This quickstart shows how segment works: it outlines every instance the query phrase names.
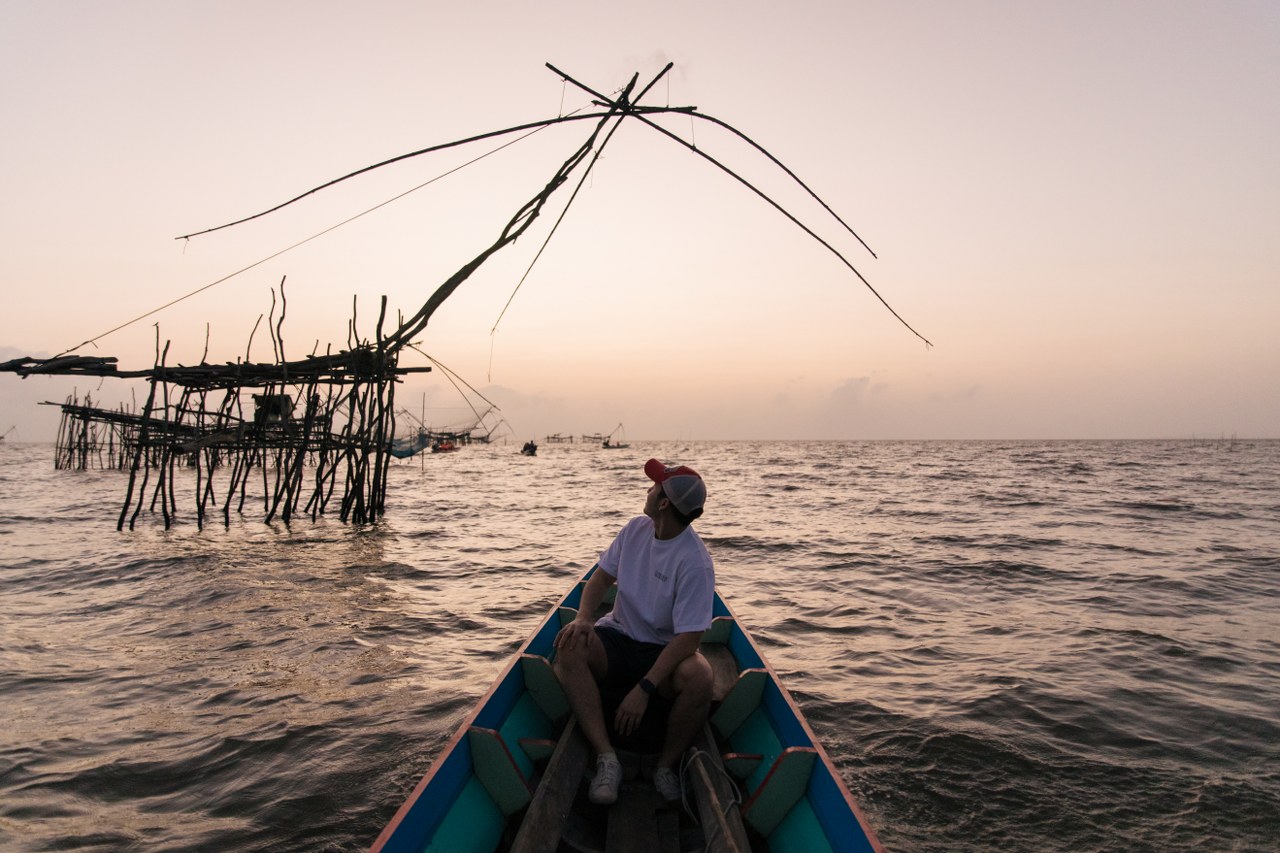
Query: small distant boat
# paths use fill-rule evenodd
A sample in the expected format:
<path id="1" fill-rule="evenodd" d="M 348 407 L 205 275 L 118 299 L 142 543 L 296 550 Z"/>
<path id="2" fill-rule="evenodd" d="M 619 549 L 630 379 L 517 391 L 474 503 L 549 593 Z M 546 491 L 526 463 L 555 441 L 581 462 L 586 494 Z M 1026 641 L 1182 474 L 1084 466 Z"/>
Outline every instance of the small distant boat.
<path id="1" fill-rule="evenodd" d="M 623 440 L 614 441 L 613 436 L 621 430 L 624 434 L 625 439 L 625 431 L 621 422 L 617 427 L 603 439 L 602 446 L 605 449 L 623 449 L 631 446 Z"/>
<path id="2" fill-rule="evenodd" d="M 521 454 L 528 456 L 535 456 L 537 452 L 537 444 L 531 440 L 525 443 L 521 450 Z"/>
<path id="3" fill-rule="evenodd" d="M 556 850 L 736 853 L 874 853 L 883 849 L 793 700 L 727 605 L 716 594 L 713 626 L 703 635 L 702 650 L 716 672 L 712 709 L 707 725 L 682 763 L 685 808 L 665 804 L 644 775 L 623 783 L 617 803 L 609 807 L 590 804 L 586 792 L 590 749 L 577 727 L 551 663 L 557 631 L 575 616 L 584 585 L 594 566 L 540 625 L 452 737 L 437 760 L 374 843 L 371 852 L 434 851 L 552 853 Z M 620 750 L 625 768 L 638 760 Z"/>
<path id="4" fill-rule="evenodd" d="M 457 450 L 458 446 L 452 440 L 446 439 L 441 439 L 433 444 L 431 448 L 431 453 L 436 453 L 451 452 Z"/>

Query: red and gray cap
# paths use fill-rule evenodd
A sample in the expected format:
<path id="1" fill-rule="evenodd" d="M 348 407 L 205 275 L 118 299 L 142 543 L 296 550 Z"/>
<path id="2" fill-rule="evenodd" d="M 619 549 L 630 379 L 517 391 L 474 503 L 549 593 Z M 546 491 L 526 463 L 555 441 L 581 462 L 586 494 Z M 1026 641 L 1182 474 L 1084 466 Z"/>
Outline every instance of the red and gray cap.
<path id="1" fill-rule="evenodd" d="M 690 515 L 704 506 L 706 498 L 706 487 L 699 473 L 686 466 L 669 466 L 656 459 L 650 459 L 644 466 L 645 473 L 652 480 L 663 485 L 663 492 L 679 512 L 684 515 Z"/>

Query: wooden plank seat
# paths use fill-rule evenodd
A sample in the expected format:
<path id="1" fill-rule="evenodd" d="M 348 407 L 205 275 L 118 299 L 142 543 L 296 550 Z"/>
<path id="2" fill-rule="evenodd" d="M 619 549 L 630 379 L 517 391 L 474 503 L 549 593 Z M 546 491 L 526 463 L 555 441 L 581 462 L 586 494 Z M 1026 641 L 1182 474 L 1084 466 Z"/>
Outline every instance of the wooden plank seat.
<path id="1" fill-rule="evenodd" d="M 525 685 L 539 707 L 550 720 L 558 721 L 566 717 L 570 710 L 567 698 L 548 658 L 539 655 L 524 653 L 519 656 Z"/>
<path id="2" fill-rule="evenodd" d="M 769 678 L 768 671 L 760 667 L 735 672 L 734 679 L 714 709 L 710 721 L 715 731 L 722 740 L 728 740 L 761 704 L 764 690 Z"/>
<path id="3" fill-rule="evenodd" d="M 713 618 L 711 626 L 704 633 L 701 641 L 705 644 L 716 644 L 723 645 L 728 642 L 735 620 L 730 616 L 718 616 Z"/>
<path id="4" fill-rule="evenodd" d="M 813 747 L 793 746 L 785 749 L 774 761 L 765 777 L 742 808 L 743 817 L 757 831 L 766 836 L 772 833 L 805 794 L 818 753 Z"/>
<path id="5" fill-rule="evenodd" d="M 526 806 L 529 802 L 533 793 L 527 777 L 518 764 L 516 758 L 500 733 L 496 730 L 473 726 L 467 729 L 475 774 L 503 815 L 510 816 Z"/>
<path id="6" fill-rule="evenodd" d="M 528 805 L 534 793 L 535 764 L 551 755 L 557 741 L 557 721 L 568 716 L 568 702 L 549 662 L 540 655 L 524 654 L 520 656 L 521 674 L 525 690 L 495 727 L 473 725 L 468 728 L 467 735 L 475 775 L 503 815 L 510 817 Z"/>

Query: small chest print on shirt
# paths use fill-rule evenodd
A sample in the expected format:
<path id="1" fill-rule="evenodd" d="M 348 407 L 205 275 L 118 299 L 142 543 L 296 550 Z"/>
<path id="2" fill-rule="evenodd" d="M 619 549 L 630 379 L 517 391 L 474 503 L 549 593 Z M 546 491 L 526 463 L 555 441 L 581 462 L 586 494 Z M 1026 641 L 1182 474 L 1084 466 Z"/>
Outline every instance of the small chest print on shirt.
<path id="1" fill-rule="evenodd" d="M 668 574 L 664 574 L 661 570 L 655 570 L 653 574 L 658 579 L 664 582 L 668 580 L 670 576 Z"/>

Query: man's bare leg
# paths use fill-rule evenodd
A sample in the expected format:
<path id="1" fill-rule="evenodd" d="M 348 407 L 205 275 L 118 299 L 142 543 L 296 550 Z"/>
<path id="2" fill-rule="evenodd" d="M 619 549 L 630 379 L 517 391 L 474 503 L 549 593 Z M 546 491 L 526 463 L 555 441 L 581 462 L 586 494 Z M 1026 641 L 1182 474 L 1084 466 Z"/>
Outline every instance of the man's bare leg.
<path id="1" fill-rule="evenodd" d="M 676 769 L 681 756 L 693 742 L 706 719 L 709 710 L 713 685 L 713 675 L 709 662 L 698 652 L 682 661 L 670 678 L 670 686 L 675 692 L 675 699 L 668 719 L 667 730 L 657 764 L 659 768 Z"/>
<path id="2" fill-rule="evenodd" d="M 582 731 L 596 755 L 596 772 L 588 788 L 588 796 L 591 802 L 607 806 L 617 801 L 622 774 L 622 767 L 610 742 L 603 716 L 602 699 L 596 678 L 605 676 L 608 668 L 607 657 L 600 639 L 592 631 L 587 642 L 559 648 L 556 659 L 555 670 Z"/>
<path id="3" fill-rule="evenodd" d="M 614 752 L 603 717 L 603 704 L 596 676 L 603 677 L 607 670 L 607 657 L 599 638 L 593 635 L 585 648 L 561 649 L 557 652 L 554 668 L 581 730 L 597 756 Z"/>

